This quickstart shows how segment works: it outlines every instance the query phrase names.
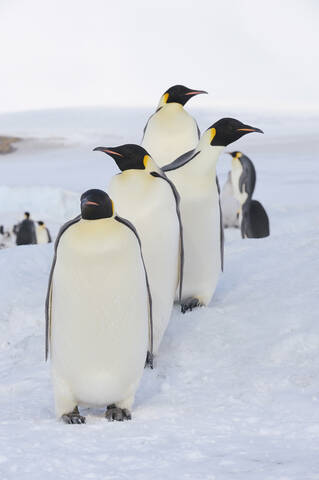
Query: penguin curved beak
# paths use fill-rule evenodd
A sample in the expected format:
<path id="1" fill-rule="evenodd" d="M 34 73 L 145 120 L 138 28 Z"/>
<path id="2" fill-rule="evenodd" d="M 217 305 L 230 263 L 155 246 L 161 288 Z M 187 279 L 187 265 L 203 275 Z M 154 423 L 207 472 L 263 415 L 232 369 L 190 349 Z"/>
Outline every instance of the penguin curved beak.
<path id="1" fill-rule="evenodd" d="M 85 203 L 83 204 L 88 205 L 99 206 L 99 203 L 93 201 L 87 200 L 83 202 Z"/>
<path id="2" fill-rule="evenodd" d="M 247 132 L 248 133 L 253 132 L 260 133 L 264 134 L 264 133 L 261 129 L 247 125 L 243 125 L 245 126 L 242 128 L 238 128 L 237 131 Z"/>
<path id="3" fill-rule="evenodd" d="M 111 149 L 112 148 L 104 147 L 96 147 L 92 150 L 95 151 L 100 151 L 110 155 L 116 155 L 122 157 L 123 157 L 123 155 L 116 151 Z"/>
<path id="4" fill-rule="evenodd" d="M 203 90 L 198 90 L 196 91 L 191 91 L 184 94 L 187 96 L 194 96 L 200 94 L 208 94 L 208 92 Z"/>

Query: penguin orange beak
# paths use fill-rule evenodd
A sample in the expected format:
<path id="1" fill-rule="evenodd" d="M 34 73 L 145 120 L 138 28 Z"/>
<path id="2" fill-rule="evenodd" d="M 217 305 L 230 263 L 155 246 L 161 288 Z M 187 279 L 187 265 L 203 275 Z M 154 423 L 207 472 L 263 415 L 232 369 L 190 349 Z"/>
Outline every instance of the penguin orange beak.
<path id="1" fill-rule="evenodd" d="M 243 128 L 236 129 L 238 130 L 236 131 L 241 131 L 249 133 L 250 132 L 264 133 L 261 129 L 253 127 L 247 125 Z"/>
<path id="2" fill-rule="evenodd" d="M 208 94 L 208 92 L 207 91 L 199 90 L 197 91 L 191 91 L 184 94 L 187 96 L 194 96 L 200 94 Z"/>
<path id="3" fill-rule="evenodd" d="M 99 206 L 99 203 L 91 201 L 90 202 L 89 200 L 85 202 L 85 205 L 90 205 Z"/>
<path id="4" fill-rule="evenodd" d="M 106 153 L 106 154 L 115 155 L 122 157 L 124 156 L 118 152 L 117 152 L 106 147 L 96 147 L 92 150 L 95 151 L 100 151 Z"/>

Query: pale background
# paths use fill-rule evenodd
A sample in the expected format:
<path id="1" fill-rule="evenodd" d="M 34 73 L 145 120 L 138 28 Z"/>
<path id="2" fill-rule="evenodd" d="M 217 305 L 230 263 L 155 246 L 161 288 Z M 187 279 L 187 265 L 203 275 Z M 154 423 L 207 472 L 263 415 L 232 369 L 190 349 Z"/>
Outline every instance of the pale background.
<path id="1" fill-rule="evenodd" d="M 209 90 L 210 97 L 200 97 L 192 101 L 196 106 L 233 107 L 290 111 L 318 111 L 319 103 L 318 87 L 319 83 L 319 2 L 308 0 L 257 1 L 253 0 L 146 1 L 60 0 L 0 0 L 1 85 L 0 94 L 0 112 L 71 106 L 154 106 L 163 90 L 176 83 L 182 83 L 192 88 Z"/>

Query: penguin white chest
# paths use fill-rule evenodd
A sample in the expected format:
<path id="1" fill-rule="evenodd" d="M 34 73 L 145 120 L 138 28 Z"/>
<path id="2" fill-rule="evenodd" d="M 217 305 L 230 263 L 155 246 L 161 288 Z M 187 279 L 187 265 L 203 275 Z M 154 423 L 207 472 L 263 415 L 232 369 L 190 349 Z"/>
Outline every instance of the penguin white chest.
<path id="1" fill-rule="evenodd" d="M 151 117 L 147 126 L 142 143 L 142 145 L 148 152 L 156 162 L 161 167 L 169 163 L 187 151 L 194 149 L 198 142 L 198 136 L 197 125 L 195 121 L 184 109 L 181 104 L 173 103 L 166 105 Z"/>
<path id="2" fill-rule="evenodd" d="M 179 252 L 179 225 L 176 210 L 176 203 L 171 188 L 166 181 L 160 178 L 155 178 L 147 174 L 135 171 L 129 171 L 113 178 L 109 187 L 110 194 L 114 200 L 120 215 L 128 219 L 135 225 L 142 243 L 142 250 L 148 275 L 152 297 L 153 313 L 153 329 L 154 353 L 156 354 L 169 321 L 172 309 L 178 282 Z"/>
<path id="3" fill-rule="evenodd" d="M 233 158 L 232 163 L 232 168 L 231 175 L 232 183 L 234 191 L 234 195 L 235 197 L 240 203 L 242 205 L 244 204 L 248 196 L 246 192 L 244 191 L 240 191 L 239 182 L 241 176 L 243 172 L 243 168 L 240 162 L 237 158 Z"/>
<path id="4" fill-rule="evenodd" d="M 188 178 L 181 169 L 175 171 L 167 172 L 170 178 L 175 184 L 181 196 L 181 213 L 183 225 L 184 241 L 184 265 L 183 298 L 184 302 L 189 297 L 195 297 L 199 299 L 202 304 L 207 305 L 210 301 L 215 290 L 221 269 L 220 236 L 220 221 L 219 198 L 215 178 L 213 172 L 203 180 L 193 176 Z"/>
<path id="5" fill-rule="evenodd" d="M 42 228 L 37 226 L 36 228 L 36 232 L 37 244 L 49 243 L 48 242 L 48 236 L 47 232 L 45 228 Z"/>
<path id="6" fill-rule="evenodd" d="M 143 267 L 138 242 L 132 231 L 113 219 L 109 220 L 101 219 L 93 222 L 82 220 L 68 229 L 62 236 L 57 251 L 57 259 L 52 283 L 51 348 L 53 377 L 56 393 L 56 408 L 58 416 L 65 412 L 66 404 L 70 403 L 103 406 L 123 400 L 134 395 L 142 374 L 147 350 L 148 332 L 148 300 Z"/>

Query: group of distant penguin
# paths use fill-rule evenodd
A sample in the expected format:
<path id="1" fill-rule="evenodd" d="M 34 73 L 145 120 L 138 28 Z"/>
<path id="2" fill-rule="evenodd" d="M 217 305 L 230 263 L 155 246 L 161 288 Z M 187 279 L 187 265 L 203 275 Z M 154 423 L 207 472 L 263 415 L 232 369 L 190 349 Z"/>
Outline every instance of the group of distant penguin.
<path id="1" fill-rule="evenodd" d="M 158 354 L 160 344 L 171 315 L 174 301 L 180 303 L 182 312 L 190 311 L 196 307 L 208 305 L 214 293 L 223 264 L 223 225 L 216 172 L 216 163 L 225 147 L 248 133 L 256 132 L 264 133 L 259 129 L 231 118 L 224 118 L 211 125 L 201 136 L 196 122 L 182 107 L 194 96 L 205 92 L 177 85 L 170 88 L 162 95 L 157 109 L 147 122 L 141 145 L 129 144 L 113 147 L 96 146 L 95 151 L 103 152 L 114 160 L 121 172 L 112 178 L 108 189 L 110 196 L 102 190 L 91 189 L 81 195 L 81 213 L 62 227 L 56 239 L 46 301 L 46 358 L 50 355 L 57 417 L 68 423 L 85 423 L 85 418 L 79 411 L 79 406 L 104 407 L 106 419 L 122 421 L 130 418 L 134 399 L 145 365 L 153 366 L 153 357 Z"/>
<path id="2" fill-rule="evenodd" d="M 228 177 L 221 193 L 221 203 L 223 219 L 223 224 L 225 228 L 236 227 L 241 229 L 242 238 L 263 238 L 269 236 L 270 232 L 269 225 L 269 220 L 266 211 L 260 202 L 251 198 L 253 194 L 256 182 L 256 172 L 253 162 L 245 155 L 237 150 L 233 152 L 228 152 L 232 157 L 232 170 L 228 173 Z"/>
<path id="3" fill-rule="evenodd" d="M 52 242 L 50 233 L 48 229 L 43 221 L 39 221 L 35 222 L 30 217 L 30 213 L 25 211 L 24 215 L 24 219 L 19 223 L 13 226 L 12 233 L 5 230 L 3 225 L 0 226 L 0 248 L 6 248 L 12 244 L 12 234 L 16 235 L 15 236 L 15 244 L 18 245 L 43 244 Z"/>

